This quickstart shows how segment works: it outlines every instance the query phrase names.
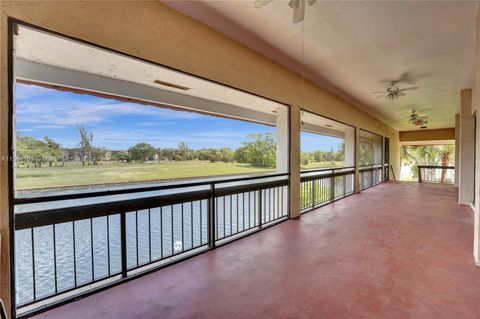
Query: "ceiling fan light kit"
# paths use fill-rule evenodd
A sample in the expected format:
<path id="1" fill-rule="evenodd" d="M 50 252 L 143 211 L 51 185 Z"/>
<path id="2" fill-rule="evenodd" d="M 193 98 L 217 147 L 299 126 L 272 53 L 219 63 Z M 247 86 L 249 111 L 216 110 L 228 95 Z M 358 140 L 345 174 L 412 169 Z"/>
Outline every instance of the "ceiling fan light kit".
<path id="1" fill-rule="evenodd" d="M 397 85 L 397 81 L 392 81 L 385 91 L 371 92 L 374 94 L 382 94 L 378 96 L 377 95 L 377 99 L 384 97 L 389 100 L 392 100 L 402 96 L 406 96 L 406 91 L 418 90 L 420 88 L 416 86 L 412 87 L 401 88 Z"/>
<path id="2" fill-rule="evenodd" d="M 426 124 L 428 123 L 427 118 L 429 118 L 425 115 L 422 115 L 418 114 L 416 110 L 412 110 L 408 122 L 417 127 L 423 128 L 421 129 L 427 128 Z"/>

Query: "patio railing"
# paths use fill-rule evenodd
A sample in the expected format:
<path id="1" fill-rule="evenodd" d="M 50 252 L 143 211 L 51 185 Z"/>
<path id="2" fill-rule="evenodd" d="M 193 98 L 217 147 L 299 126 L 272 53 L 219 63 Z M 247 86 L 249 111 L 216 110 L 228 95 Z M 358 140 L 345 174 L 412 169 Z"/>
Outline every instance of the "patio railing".
<path id="1" fill-rule="evenodd" d="M 36 310 L 40 306 L 48 306 L 66 298 L 70 299 L 103 286 L 116 284 L 132 277 L 173 263 L 287 219 L 289 214 L 288 209 L 289 174 L 270 174 L 265 175 L 166 185 L 89 193 L 79 193 L 33 198 L 17 198 L 15 206 L 15 251 L 16 303 L 19 314 Z"/>
<path id="2" fill-rule="evenodd" d="M 359 170 L 360 178 L 360 189 L 363 190 L 381 183 L 382 181 L 382 164 L 376 164 L 372 165 L 364 165 L 360 166 Z"/>
<path id="3" fill-rule="evenodd" d="M 418 181 L 421 182 L 440 183 L 449 184 L 453 184 L 455 180 L 455 166 L 445 166 L 423 165 L 417 166 L 418 170 Z"/>
<path id="4" fill-rule="evenodd" d="M 301 175 L 300 202 L 300 208 L 302 212 L 305 212 L 324 205 L 354 193 L 354 183 L 355 167 L 343 167 L 339 168 L 331 168 L 302 171 Z"/>

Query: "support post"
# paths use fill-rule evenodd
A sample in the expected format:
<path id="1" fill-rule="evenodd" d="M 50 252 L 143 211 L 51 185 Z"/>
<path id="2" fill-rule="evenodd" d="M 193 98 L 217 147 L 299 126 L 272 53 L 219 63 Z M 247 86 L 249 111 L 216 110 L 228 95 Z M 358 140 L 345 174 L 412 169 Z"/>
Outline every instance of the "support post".
<path id="1" fill-rule="evenodd" d="M 355 179 L 354 185 L 354 189 L 355 193 L 360 193 L 361 189 L 360 184 L 360 173 L 359 169 L 360 161 L 360 130 L 357 126 L 355 129 L 355 170 L 354 181 Z"/>
<path id="2" fill-rule="evenodd" d="M 459 188 L 459 203 L 465 205 L 470 205 L 473 200 L 473 194 L 474 188 L 473 181 L 474 181 L 472 172 L 474 167 L 474 123 L 471 115 L 472 95 L 472 89 L 461 90 L 460 127 L 461 130 L 460 135 L 460 165 Z"/>
<path id="3" fill-rule="evenodd" d="M 290 218 L 298 218 L 300 215 L 300 125 L 301 119 L 300 110 L 300 106 L 296 105 L 292 105 L 290 108 L 290 168 L 290 178 L 289 193 L 290 201 L 289 205 L 290 213 Z"/>
<path id="4" fill-rule="evenodd" d="M 460 167 L 461 163 L 460 156 L 460 147 L 461 149 L 460 136 L 461 132 L 460 125 L 460 114 L 456 114 L 455 117 L 455 180 L 454 187 L 458 188 L 459 187 Z"/>

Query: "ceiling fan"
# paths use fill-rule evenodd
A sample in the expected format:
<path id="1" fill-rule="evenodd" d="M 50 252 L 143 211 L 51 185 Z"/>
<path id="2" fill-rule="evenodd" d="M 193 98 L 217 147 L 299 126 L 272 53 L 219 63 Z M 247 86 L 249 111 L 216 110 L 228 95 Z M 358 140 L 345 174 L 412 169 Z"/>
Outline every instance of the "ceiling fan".
<path id="1" fill-rule="evenodd" d="M 384 97 L 387 99 L 392 100 L 406 95 L 405 91 L 419 90 L 419 87 L 415 86 L 416 87 L 411 87 L 401 88 L 397 85 L 398 81 L 391 81 L 389 86 L 387 87 L 385 91 L 371 92 L 374 94 L 382 94 L 376 97 L 378 99 Z"/>
<path id="2" fill-rule="evenodd" d="M 293 14 L 293 23 L 298 23 L 303 21 L 305 16 L 305 12 L 306 2 L 311 6 L 315 4 L 317 0 L 290 0 L 288 4 L 294 11 Z M 255 8 L 259 9 L 272 2 L 274 1 L 272 0 L 257 0 L 254 2 Z"/>
<path id="3" fill-rule="evenodd" d="M 427 120 L 428 116 L 418 114 L 416 110 L 412 110 L 410 116 L 409 114 L 409 118 L 408 122 L 413 125 L 418 126 L 425 126 L 428 122 Z"/>

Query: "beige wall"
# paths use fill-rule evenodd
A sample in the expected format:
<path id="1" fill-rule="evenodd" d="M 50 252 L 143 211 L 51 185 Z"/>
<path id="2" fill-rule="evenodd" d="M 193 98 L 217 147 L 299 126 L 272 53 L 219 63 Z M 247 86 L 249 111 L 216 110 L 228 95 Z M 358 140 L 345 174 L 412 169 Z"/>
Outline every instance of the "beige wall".
<path id="1" fill-rule="evenodd" d="M 5 18 L 9 16 L 140 57 L 217 81 L 288 104 L 292 106 L 292 120 L 299 122 L 299 111 L 302 104 L 306 109 L 385 136 L 390 138 L 391 162 L 398 177 L 399 153 L 398 132 L 364 112 L 326 91 L 307 81 L 303 82 L 300 76 L 289 71 L 283 67 L 200 23 L 158 2 L 54 2 L 5 2 L 1 3 L 1 34 L 2 38 L 1 55 L 1 110 L 0 114 L 1 128 L 1 148 L 3 157 L 7 154 L 7 70 L 6 52 L 7 22 Z M 1 206 L 0 227 L 2 231 L 2 298 L 8 290 L 8 247 L 7 163 L 2 162 L 0 171 L 1 191 Z M 292 198 L 292 207 L 298 207 L 299 159 L 299 125 L 293 123 L 291 140 Z"/>
<path id="2" fill-rule="evenodd" d="M 480 196 L 480 119 L 478 116 L 475 134 L 476 138 L 475 167 L 475 183 L 474 190 L 476 195 L 475 198 L 475 202 L 473 206 L 474 212 L 474 236 L 473 253 L 476 265 L 480 266 L 480 208 L 479 210 Z M 476 57 L 476 72 L 475 81 L 472 90 L 472 96 L 471 115 L 475 114 L 480 115 L 480 53 L 480 15 L 477 10 L 477 24 Z M 471 167 L 472 171 L 473 167 Z"/>

